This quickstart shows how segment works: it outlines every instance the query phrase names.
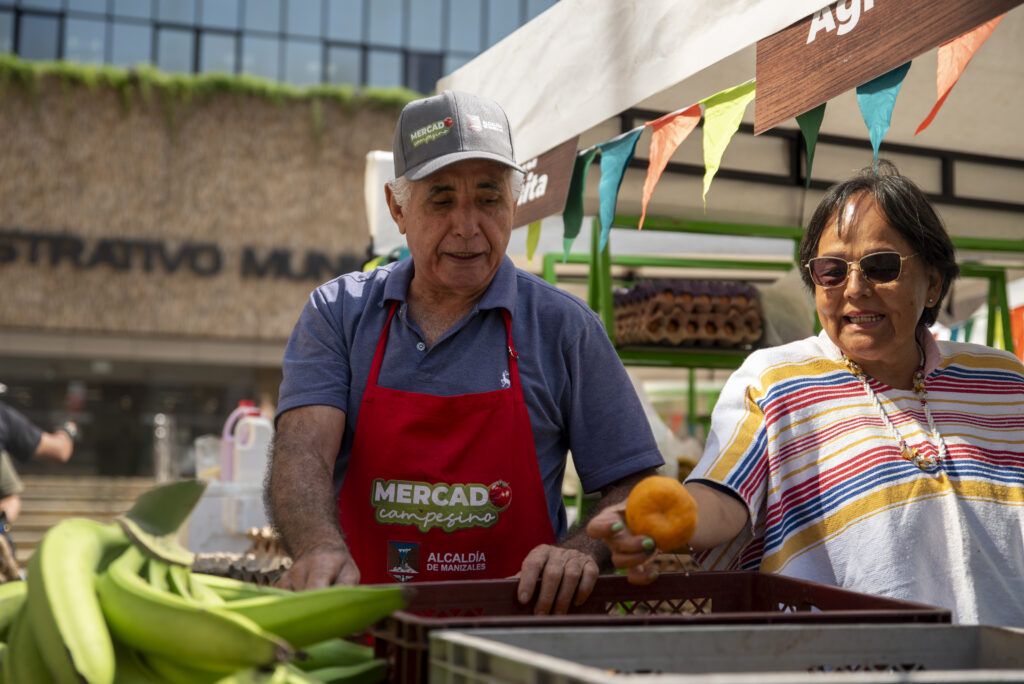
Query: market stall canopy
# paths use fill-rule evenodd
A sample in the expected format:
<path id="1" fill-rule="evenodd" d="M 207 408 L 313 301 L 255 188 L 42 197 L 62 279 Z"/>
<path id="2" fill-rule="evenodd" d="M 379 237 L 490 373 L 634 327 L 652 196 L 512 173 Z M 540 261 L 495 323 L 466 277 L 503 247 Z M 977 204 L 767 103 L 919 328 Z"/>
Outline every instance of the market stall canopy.
<path id="1" fill-rule="evenodd" d="M 464 90 L 492 98 L 504 106 L 516 137 L 516 154 L 519 159 L 533 158 L 769 35 L 784 28 L 830 3 L 818 0 L 688 0 L 685 4 L 674 0 L 563 0 L 458 70 L 438 82 L 438 89 Z"/>

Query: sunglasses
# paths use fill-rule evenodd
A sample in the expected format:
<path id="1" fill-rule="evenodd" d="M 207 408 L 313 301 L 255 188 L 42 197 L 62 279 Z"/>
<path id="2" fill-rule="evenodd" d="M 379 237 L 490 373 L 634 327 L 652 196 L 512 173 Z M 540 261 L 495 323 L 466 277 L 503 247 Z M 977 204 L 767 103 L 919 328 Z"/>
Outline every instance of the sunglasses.
<path id="1" fill-rule="evenodd" d="M 852 268 L 856 266 L 868 282 L 875 284 L 882 284 L 895 281 L 901 276 L 903 261 L 919 255 L 916 253 L 906 256 L 894 251 L 883 251 L 866 255 L 855 261 L 849 261 L 836 257 L 818 257 L 810 259 L 805 265 L 813 282 L 820 287 L 827 288 L 837 287 L 845 283 Z"/>

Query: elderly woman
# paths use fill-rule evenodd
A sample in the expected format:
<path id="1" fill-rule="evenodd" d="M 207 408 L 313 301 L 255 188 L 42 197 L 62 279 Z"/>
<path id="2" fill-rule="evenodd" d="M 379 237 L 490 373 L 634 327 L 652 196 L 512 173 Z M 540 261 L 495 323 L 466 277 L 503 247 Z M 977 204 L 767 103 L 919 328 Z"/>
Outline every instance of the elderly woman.
<path id="1" fill-rule="evenodd" d="M 888 164 L 831 187 L 812 217 L 800 249 L 801 266 L 824 330 L 817 336 L 753 353 L 728 381 L 715 408 L 705 454 L 685 485 L 699 505 L 698 525 L 690 544 L 705 569 L 758 569 L 874 594 L 948 607 L 958 622 L 1024 626 L 1024 366 L 1009 353 L 978 345 L 935 341 L 928 331 L 958 270 L 953 246 L 936 213 L 918 187 Z M 587 532 L 607 542 L 617 567 L 629 567 L 634 582 L 652 581 L 654 573 L 645 562 L 654 548 L 653 540 L 631 534 L 622 521 L 620 504 L 593 518 Z"/>

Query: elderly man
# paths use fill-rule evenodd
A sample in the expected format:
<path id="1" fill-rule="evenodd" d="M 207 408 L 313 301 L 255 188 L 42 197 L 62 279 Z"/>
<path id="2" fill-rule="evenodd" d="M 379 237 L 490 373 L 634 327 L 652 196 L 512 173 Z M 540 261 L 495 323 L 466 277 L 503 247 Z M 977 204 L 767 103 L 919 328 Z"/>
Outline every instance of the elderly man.
<path id="1" fill-rule="evenodd" d="M 569 449 L 586 491 L 602 491 L 599 508 L 621 500 L 633 483 L 663 463 L 638 398 L 598 318 L 580 300 L 515 267 L 505 255 L 523 173 L 515 161 L 507 116 L 496 103 L 463 92 L 447 92 L 408 104 L 399 117 L 394 140 L 395 179 L 383 188 L 392 215 L 407 242 L 412 257 L 366 273 L 346 274 L 314 290 L 287 345 L 267 495 L 268 511 L 294 562 L 279 584 L 298 590 L 340 583 L 475 579 L 519 576 L 519 600 L 536 600 L 536 612 L 566 612 L 572 600 L 583 601 L 591 591 L 608 550 L 581 530 L 568 534 L 560 488 Z"/>

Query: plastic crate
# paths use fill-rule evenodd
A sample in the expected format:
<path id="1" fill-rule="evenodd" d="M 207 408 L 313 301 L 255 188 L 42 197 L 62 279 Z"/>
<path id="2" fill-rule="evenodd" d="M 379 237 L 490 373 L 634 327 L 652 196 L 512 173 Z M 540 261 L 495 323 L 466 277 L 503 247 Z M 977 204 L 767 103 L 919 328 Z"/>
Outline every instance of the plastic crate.
<path id="1" fill-rule="evenodd" d="M 567 615 L 532 615 L 532 605 L 522 606 L 516 598 L 517 579 L 418 583 L 410 585 L 414 592 L 407 607 L 372 628 L 377 656 L 389 659 L 391 683 L 426 682 L 430 631 L 441 628 L 463 629 L 479 627 L 518 626 L 559 626 L 668 624 L 701 625 L 729 623 L 769 623 L 950 622 L 950 613 L 945 609 L 853 592 L 821 584 L 756 572 L 663 573 L 655 582 L 645 586 L 631 585 L 624 576 L 601 576 L 587 601 Z"/>
<path id="2" fill-rule="evenodd" d="M 782 684 L 876 684 L 958 682 L 1024 682 L 1024 630 L 990 627 L 913 624 L 911 625 L 804 625 L 710 626 L 697 630 L 674 626 L 502 629 L 459 631 L 437 630 L 431 636 L 429 681 L 433 684 L 496 684 L 500 682 L 562 684 L 647 682 L 661 684 Z"/>

